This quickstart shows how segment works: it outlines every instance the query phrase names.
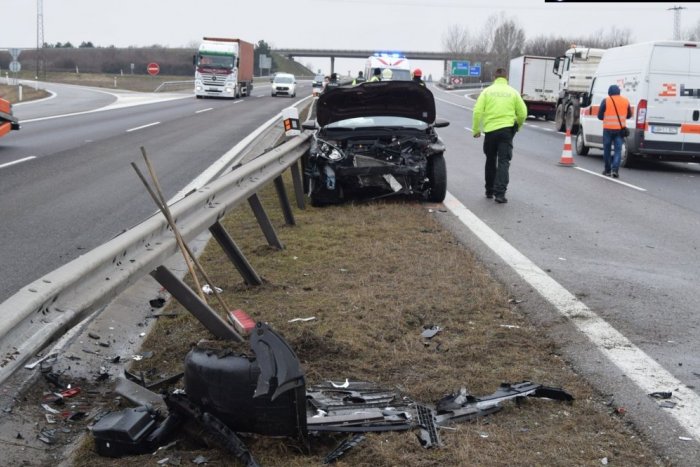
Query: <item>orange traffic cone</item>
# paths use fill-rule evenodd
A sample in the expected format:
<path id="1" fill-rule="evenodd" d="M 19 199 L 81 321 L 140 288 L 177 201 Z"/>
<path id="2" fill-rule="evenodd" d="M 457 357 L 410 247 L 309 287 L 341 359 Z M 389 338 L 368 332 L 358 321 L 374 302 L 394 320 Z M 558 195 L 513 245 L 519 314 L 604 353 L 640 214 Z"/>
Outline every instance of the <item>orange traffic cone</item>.
<path id="1" fill-rule="evenodd" d="M 572 154 L 571 143 L 571 133 L 569 129 L 567 129 L 565 139 L 564 145 L 560 161 L 559 160 L 559 165 L 566 166 L 575 166 Z"/>

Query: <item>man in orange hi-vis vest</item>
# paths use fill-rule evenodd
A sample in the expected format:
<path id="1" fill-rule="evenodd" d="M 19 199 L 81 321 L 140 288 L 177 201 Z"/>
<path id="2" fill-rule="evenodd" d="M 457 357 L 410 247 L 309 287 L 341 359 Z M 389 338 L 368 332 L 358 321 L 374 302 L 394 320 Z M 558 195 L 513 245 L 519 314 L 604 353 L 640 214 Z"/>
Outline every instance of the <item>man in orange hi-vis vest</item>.
<path id="1" fill-rule="evenodd" d="M 620 90 L 619 86 L 612 84 L 608 90 L 608 96 L 601 103 L 598 114 L 598 119 L 603 121 L 604 175 L 618 178 L 623 140 L 627 135 L 626 120 L 632 116 L 632 112 L 628 99 L 620 94 Z M 614 151 L 611 159 L 611 147 L 614 143 Z"/>

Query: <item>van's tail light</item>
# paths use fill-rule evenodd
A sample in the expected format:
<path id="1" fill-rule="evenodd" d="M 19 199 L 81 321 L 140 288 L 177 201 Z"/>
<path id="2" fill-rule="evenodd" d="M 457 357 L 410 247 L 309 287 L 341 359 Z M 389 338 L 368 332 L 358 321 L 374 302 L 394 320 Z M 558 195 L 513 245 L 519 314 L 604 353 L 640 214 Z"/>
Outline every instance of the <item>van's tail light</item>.
<path id="1" fill-rule="evenodd" d="M 637 108 L 636 128 L 643 130 L 645 129 L 647 112 L 647 100 L 643 99 L 639 101 Z"/>

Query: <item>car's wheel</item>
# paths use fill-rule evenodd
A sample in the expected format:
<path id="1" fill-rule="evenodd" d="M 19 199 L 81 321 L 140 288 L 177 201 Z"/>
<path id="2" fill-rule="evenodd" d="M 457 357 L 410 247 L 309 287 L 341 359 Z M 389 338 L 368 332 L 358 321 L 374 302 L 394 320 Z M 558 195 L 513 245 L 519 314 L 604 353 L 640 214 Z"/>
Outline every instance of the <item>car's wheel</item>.
<path id="1" fill-rule="evenodd" d="M 291 96 L 291 98 L 295 98 L 296 97 L 296 93 L 292 93 Z"/>
<path id="2" fill-rule="evenodd" d="M 588 154 L 590 149 L 589 147 L 585 145 L 583 134 L 583 132 L 581 129 L 575 137 L 575 144 L 576 154 L 584 156 Z"/>
<path id="3" fill-rule="evenodd" d="M 273 92 L 271 92 L 271 96 L 274 97 L 277 95 Z"/>
<path id="4" fill-rule="evenodd" d="M 554 121 L 556 131 L 564 132 L 566 128 L 565 125 L 565 121 L 564 108 L 563 104 L 559 104 L 556 109 Z"/>
<path id="5" fill-rule="evenodd" d="M 446 196 L 447 180 L 446 165 L 443 153 L 433 155 L 428 162 L 429 191 L 426 199 L 431 202 L 442 202 Z"/>

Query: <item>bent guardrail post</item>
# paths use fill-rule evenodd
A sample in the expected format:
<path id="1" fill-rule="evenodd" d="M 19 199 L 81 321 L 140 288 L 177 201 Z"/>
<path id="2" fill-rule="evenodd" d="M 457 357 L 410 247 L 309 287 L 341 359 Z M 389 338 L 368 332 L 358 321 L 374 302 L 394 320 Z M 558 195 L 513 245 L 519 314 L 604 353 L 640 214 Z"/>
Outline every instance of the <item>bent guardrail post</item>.
<path id="1" fill-rule="evenodd" d="M 305 202 L 304 195 L 303 182 L 302 178 L 300 174 L 299 165 L 296 161 L 290 168 L 295 196 L 297 207 L 302 210 L 305 209 Z"/>
<path id="2" fill-rule="evenodd" d="M 261 229 L 267 240 L 269 245 L 281 250 L 285 247 L 277 235 L 276 231 L 265 210 L 257 194 L 258 193 L 253 193 L 248 199 L 249 204 L 256 218 Z"/>
<path id="3" fill-rule="evenodd" d="M 241 275 L 246 285 L 253 285 L 257 286 L 262 285 L 262 280 L 254 269 L 247 260 L 235 242 L 220 223 L 216 222 L 208 229 L 213 237 L 218 243 L 227 255 Z"/>
<path id="4" fill-rule="evenodd" d="M 125 290 L 178 253 L 178 247 L 165 219 L 161 216 L 153 216 L 109 241 L 24 287 L 0 305 L 0 384 L 47 344 L 91 314 L 100 310 Z M 224 217 L 227 212 L 249 198 L 298 160 L 308 149 L 309 134 L 302 134 L 202 187 L 171 205 L 172 216 L 177 220 L 184 242 L 190 241 Z"/>
<path id="5" fill-rule="evenodd" d="M 275 188 L 278 196 L 285 220 L 286 225 L 296 225 L 293 213 L 285 188 L 284 182 L 281 176 L 277 176 L 274 181 Z"/>
<path id="6" fill-rule="evenodd" d="M 149 274 L 172 294 L 174 298 L 199 320 L 201 324 L 215 336 L 222 339 L 236 340 L 242 343 L 243 337 L 239 334 L 225 321 L 185 283 L 164 266 L 160 266 Z"/>

